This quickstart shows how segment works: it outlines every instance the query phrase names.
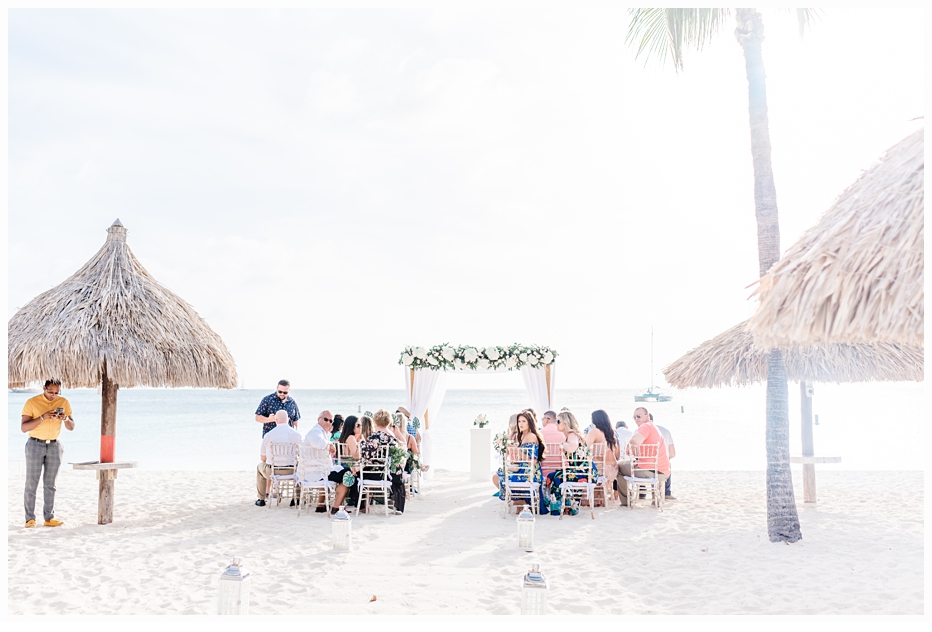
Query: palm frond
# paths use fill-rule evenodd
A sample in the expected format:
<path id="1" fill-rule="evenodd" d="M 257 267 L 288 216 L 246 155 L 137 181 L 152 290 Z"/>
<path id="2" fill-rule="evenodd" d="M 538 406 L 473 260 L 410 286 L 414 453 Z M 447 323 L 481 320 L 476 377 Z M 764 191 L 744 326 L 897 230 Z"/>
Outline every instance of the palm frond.
<path id="1" fill-rule="evenodd" d="M 802 38 L 806 30 L 816 21 L 820 19 L 822 11 L 818 9 L 797 8 L 796 11 L 800 37 Z"/>
<path id="2" fill-rule="evenodd" d="M 662 64 L 670 56 L 678 73 L 683 67 L 684 52 L 687 48 L 702 49 L 731 15 L 731 9 L 674 9 L 638 8 L 629 10 L 630 19 L 628 31 L 625 41 L 627 45 L 637 44 L 636 59 L 645 53 L 645 65 L 651 58 L 658 59 Z"/>

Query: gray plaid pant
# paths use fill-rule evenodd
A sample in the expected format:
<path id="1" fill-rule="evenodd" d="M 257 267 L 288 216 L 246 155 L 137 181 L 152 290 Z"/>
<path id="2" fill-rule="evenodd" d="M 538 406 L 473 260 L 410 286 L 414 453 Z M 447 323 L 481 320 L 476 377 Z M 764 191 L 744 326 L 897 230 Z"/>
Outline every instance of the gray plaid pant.
<path id="1" fill-rule="evenodd" d="M 55 483 L 61 464 L 63 448 L 60 442 L 47 443 L 29 438 L 25 446 L 26 476 L 24 502 L 26 521 L 35 520 L 36 493 L 41 475 L 43 479 L 44 495 L 43 515 L 46 522 L 54 517 L 54 500 L 56 489 Z"/>

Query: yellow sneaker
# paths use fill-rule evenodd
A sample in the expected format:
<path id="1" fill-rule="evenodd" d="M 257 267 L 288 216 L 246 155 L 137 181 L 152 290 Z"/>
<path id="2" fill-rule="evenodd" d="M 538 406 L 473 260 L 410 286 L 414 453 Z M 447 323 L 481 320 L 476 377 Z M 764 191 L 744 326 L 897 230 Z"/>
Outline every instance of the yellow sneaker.
<path id="1" fill-rule="evenodd" d="M 64 523 L 55 519 L 51 519 L 44 522 L 44 526 L 49 527 L 55 527 L 60 526 Z"/>
<path id="2" fill-rule="evenodd" d="M 36 524 L 35 520 L 30 520 L 25 523 L 25 528 L 35 528 Z"/>

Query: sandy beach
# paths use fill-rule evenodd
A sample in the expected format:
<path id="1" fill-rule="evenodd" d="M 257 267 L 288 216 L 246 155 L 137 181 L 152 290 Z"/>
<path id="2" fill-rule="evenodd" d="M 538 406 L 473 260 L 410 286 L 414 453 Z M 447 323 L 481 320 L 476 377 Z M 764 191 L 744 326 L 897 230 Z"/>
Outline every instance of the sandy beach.
<path id="1" fill-rule="evenodd" d="M 535 552 L 527 553 L 517 549 L 514 518 L 502 519 L 501 505 L 489 483 L 469 482 L 467 474 L 440 470 L 403 516 L 363 515 L 353 521 L 354 551 L 340 552 L 330 549 L 330 521 L 319 514 L 297 516 L 295 509 L 253 506 L 253 472 L 122 471 L 117 482 L 114 524 L 96 525 L 97 482 L 92 473 L 63 470 L 58 479 L 57 517 L 66 521 L 62 528 L 22 528 L 22 477 L 11 472 L 8 485 L 8 577 L 34 580 L 9 582 L 9 614 L 208 614 L 214 612 L 218 573 L 237 554 L 253 573 L 251 608 L 254 614 L 518 614 L 520 576 L 536 560 L 551 583 L 550 612 L 561 614 L 923 614 L 923 478 L 921 472 L 889 473 L 903 484 L 883 490 L 867 472 L 819 472 L 819 504 L 806 506 L 796 490 L 804 540 L 794 545 L 770 544 L 766 536 L 764 473 L 676 471 L 674 489 L 677 498 L 660 513 L 650 507 L 597 509 L 594 522 L 585 514 L 567 518 L 537 517 Z"/>

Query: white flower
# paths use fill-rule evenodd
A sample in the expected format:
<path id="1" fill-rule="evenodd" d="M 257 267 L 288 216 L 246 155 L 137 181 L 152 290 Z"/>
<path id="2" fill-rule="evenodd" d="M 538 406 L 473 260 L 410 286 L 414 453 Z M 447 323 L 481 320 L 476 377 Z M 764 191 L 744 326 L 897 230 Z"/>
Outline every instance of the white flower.
<path id="1" fill-rule="evenodd" d="M 508 356 L 505 361 L 506 368 L 511 368 L 515 367 L 517 363 L 517 359 L 513 356 Z"/>
<path id="2" fill-rule="evenodd" d="M 465 366 L 465 363 L 460 358 L 456 358 L 454 361 L 454 365 L 456 369 L 462 370 Z"/>
<path id="3" fill-rule="evenodd" d="M 455 350 L 450 347 L 442 347 L 441 353 L 444 359 L 448 361 L 452 361 L 455 356 Z"/>
<path id="4" fill-rule="evenodd" d="M 554 359 L 552 354 L 550 351 L 546 351 L 543 356 L 542 360 L 543 364 L 550 364 L 552 363 Z"/>
<path id="5" fill-rule="evenodd" d="M 536 355 L 530 355 L 527 360 L 530 365 L 534 366 L 538 363 L 538 359 Z"/>
<path id="6" fill-rule="evenodd" d="M 474 348 L 469 348 L 465 349 L 464 354 L 464 359 L 467 364 L 470 364 L 474 362 L 478 359 L 478 351 Z"/>
<path id="7" fill-rule="evenodd" d="M 499 359 L 500 355 L 498 349 L 495 347 L 488 347 L 485 349 L 485 353 L 489 360 L 495 361 Z"/>
<path id="8" fill-rule="evenodd" d="M 409 366 L 412 364 L 413 360 L 414 359 L 412 355 L 408 354 L 404 354 L 402 357 L 402 361 L 405 366 Z"/>
<path id="9" fill-rule="evenodd" d="M 436 357 L 432 356 L 431 355 L 428 359 L 428 363 L 433 366 L 438 366 L 439 362 Z"/>
<path id="10" fill-rule="evenodd" d="M 482 358 L 478 360 L 477 364 L 478 368 L 484 369 L 488 369 L 490 364 L 489 360 L 485 359 L 486 358 Z"/>
<path id="11" fill-rule="evenodd" d="M 414 356 L 422 360 L 427 359 L 427 350 L 422 347 L 416 347 L 414 351 Z"/>
<path id="12" fill-rule="evenodd" d="M 528 354 L 526 353 L 521 353 L 519 356 L 519 358 L 521 362 L 527 362 L 528 360 Z"/>

